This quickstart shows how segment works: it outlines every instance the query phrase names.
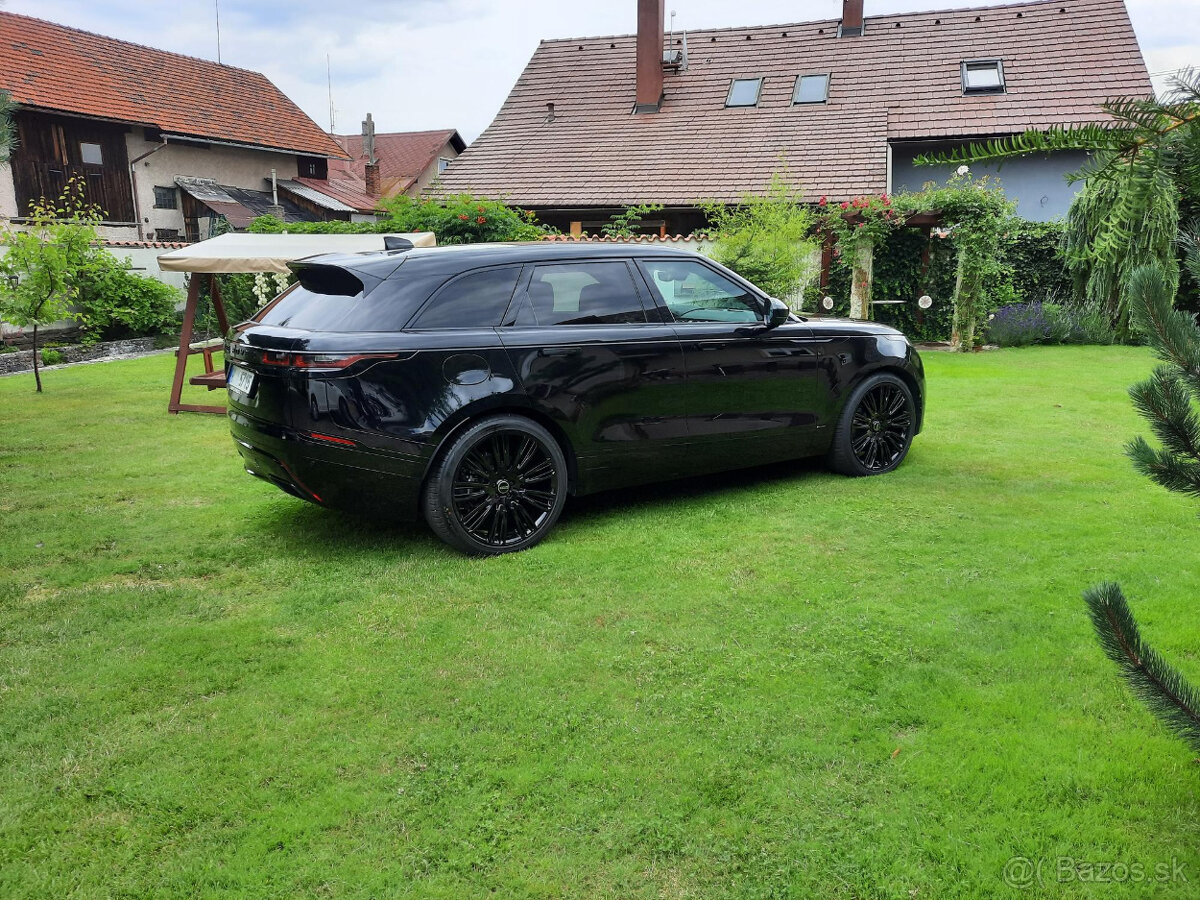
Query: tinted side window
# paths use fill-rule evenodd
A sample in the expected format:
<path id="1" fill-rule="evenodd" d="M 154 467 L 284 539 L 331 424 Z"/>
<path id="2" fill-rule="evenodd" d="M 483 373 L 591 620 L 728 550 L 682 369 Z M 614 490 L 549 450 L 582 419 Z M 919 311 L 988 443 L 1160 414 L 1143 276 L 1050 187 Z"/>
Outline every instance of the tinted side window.
<path id="1" fill-rule="evenodd" d="M 297 284 L 254 320 L 263 324 L 311 331 L 344 332 L 385 332 L 402 330 L 436 285 L 444 279 L 444 275 L 433 278 L 404 279 L 395 276 L 380 284 L 364 297 L 361 293 L 351 296 L 318 293 Z"/>
<path id="2" fill-rule="evenodd" d="M 520 271 L 519 267 L 486 269 L 461 276 L 451 281 L 439 291 L 425 307 L 411 327 L 418 329 L 490 327 L 498 325 L 508 305 Z"/>
<path id="3" fill-rule="evenodd" d="M 639 261 L 655 290 L 667 306 L 676 322 L 719 322 L 752 323 L 761 321 L 763 313 L 761 300 L 743 287 L 700 263 L 685 261 L 652 259 Z"/>
<path id="4" fill-rule="evenodd" d="M 581 262 L 577 263 L 535 266 L 528 288 L 528 298 L 537 325 L 567 325 L 645 323 L 646 315 L 628 268 L 624 262 Z"/>

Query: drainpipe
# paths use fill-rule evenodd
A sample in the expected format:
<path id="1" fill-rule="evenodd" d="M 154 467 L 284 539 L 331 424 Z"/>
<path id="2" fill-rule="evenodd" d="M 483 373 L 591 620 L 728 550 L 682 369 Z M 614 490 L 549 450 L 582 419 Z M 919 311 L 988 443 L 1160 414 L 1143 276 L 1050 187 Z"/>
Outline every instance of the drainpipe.
<path id="1" fill-rule="evenodd" d="M 139 241 L 144 240 L 144 230 L 137 190 L 136 164 L 159 151 L 167 146 L 167 137 L 163 136 L 162 143 L 156 146 L 132 160 L 129 165 L 131 180 L 131 188 Z"/>

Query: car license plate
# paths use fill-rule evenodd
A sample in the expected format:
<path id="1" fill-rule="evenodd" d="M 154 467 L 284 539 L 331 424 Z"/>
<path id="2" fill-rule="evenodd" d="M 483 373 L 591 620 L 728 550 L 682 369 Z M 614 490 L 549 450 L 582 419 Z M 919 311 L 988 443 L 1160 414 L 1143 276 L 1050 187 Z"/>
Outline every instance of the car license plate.
<path id="1" fill-rule="evenodd" d="M 227 384 L 230 391 L 234 391 L 244 395 L 248 395 L 253 385 L 255 375 L 247 370 L 236 366 L 232 366 L 227 380 Z"/>

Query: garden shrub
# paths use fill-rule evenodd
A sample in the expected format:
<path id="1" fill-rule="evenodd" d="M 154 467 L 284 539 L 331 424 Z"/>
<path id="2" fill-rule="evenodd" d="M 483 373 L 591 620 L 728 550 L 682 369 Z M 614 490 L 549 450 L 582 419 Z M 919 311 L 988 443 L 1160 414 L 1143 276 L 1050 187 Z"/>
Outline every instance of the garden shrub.
<path id="1" fill-rule="evenodd" d="M 40 353 L 42 364 L 46 366 L 50 366 L 63 363 L 65 359 L 64 355 L 59 350 L 48 349 L 42 349 Z"/>
<path id="2" fill-rule="evenodd" d="M 181 298 L 175 288 L 155 279 L 139 275 L 131 270 L 129 262 L 115 257 L 106 251 L 99 250 L 94 255 L 80 278 L 78 300 L 84 343 L 90 343 L 156 334 L 175 329 L 178 322 L 176 307 Z"/>
<path id="3" fill-rule="evenodd" d="M 710 201 L 702 205 L 710 222 L 709 232 L 714 240 L 709 256 L 777 298 L 788 299 L 798 292 L 815 271 L 812 261 L 816 246 L 812 236 L 816 218 L 810 208 L 801 202 L 799 190 L 789 185 L 783 175 L 774 175 L 764 195 L 746 194 L 735 207 Z"/>
<path id="4" fill-rule="evenodd" d="M 249 231 L 257 233 L 284 233 L 353 234 L 431 232 L 435 233 L 439 246 L 488 242 L 537 240 L 554 230 L 538 223 L 534 213 L 508 206 L 499 201 L 478 199 L 468 195 L 443 195 L 434 197 L 416 198 L 405 196 L 384 199 L 379 206 L 386 217 L 376 222 L 357 223 L 338 221 L 303 223 L 285 223 L 271 216 L 258 217 L 251 223 Z"/>

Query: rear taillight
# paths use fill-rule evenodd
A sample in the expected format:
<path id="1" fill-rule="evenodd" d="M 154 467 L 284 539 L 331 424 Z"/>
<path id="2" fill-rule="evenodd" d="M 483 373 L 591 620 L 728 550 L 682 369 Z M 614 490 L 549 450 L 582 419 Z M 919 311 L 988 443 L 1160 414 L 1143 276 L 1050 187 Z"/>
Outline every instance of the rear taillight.
<path id="1" fill-rule="evenodd" d="M 283 351 L 259 351 L 243 349 L 236 357 L 251 363 L 280 368 L 333 371 L 341 370 L 365 360 L 381 360 L 398 358 L 400 354 L 390 353 L 366 353 L 344 354 L 322 353 L 299 353 Z"/>

